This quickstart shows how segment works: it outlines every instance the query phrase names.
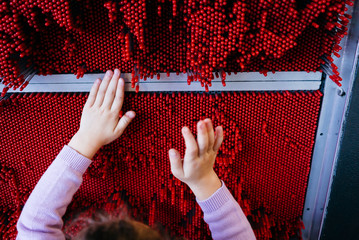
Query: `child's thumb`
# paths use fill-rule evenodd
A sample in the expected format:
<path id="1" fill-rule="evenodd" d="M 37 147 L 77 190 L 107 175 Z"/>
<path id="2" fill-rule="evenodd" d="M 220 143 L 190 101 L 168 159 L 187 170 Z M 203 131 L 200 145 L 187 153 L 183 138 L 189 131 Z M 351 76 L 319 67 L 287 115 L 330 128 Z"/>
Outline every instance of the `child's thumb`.
<path id="1" fill-rule="evenodd" d="M 169 157 L 170 161 L 171 169 L 173 175 L 178 178 L 182 176 L 183 174 L 183 164 L 181 158 L 181 157 L 178 151 L 174 149 L 170 149 L 169 152 Z"/>

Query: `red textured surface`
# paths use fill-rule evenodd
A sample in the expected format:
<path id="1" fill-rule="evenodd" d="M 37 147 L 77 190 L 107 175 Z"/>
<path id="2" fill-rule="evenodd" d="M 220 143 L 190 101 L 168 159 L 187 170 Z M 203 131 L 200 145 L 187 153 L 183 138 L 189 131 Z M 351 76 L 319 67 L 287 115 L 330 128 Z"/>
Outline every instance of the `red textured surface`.
<path id="1" fill-rule="evenodd" d="M 181 127 L 187 125 L 194 131 L 198 120 L 208 117 L 212 119 L 215 126 L 223 125 L 225 136 L 216 161 L 215 169 L 220 178 L 224 181 L 240 204 L 251 223 L 258 239 L 289 239 L 289 236 L 297 235 L 301 225 L 300 218 L 302 214 L 320 103 L 322 94 L 318 91 L 306 92 L 236 92 L 216 94 L 188 93 L 161 94 L 155 93 L 127 94 L 123 111 L 131 109 L 136 111 L 136 117 L 120 139 L 102 148 L 84 176 L 84 181 L 69 208 L 68 214 L 88 207 L 114 209 L 123 201 L 130 205 L 135 217 L 149 223 L 160 222 L 173 233 L 186 236 L 190 239 L 210 239 L 207 227 L 202 219 L 201 212 L 188 188 L 171 175 L 167 152 L 172 146 L 184 154 L 184 142 L 181 136 Z M 21 208 L 38 180 L 62 148 L 68 142 L 79 126 L 82 109 L 86 99 L 86 94 L 30 93 L 32 94 L 15 94 L 0 103 L 0 169 L 0 216 L 1 226 L 0 233 L 3 239 L 13 239 L 16 233 L 15 224 Z"/>
<path id="2" fill-rule="evenodd" d="M 269 71 L 318 71 L 323 63 L 329 67 L 322 68 L 339 86 L 341 79 L 331 56 L 339 56 L 338 52 L 341 48 L 338 44 L 347 32 L 350 15 L 345 14 L 346 4 L 352 5 L 354 0 L 272 1 L 253 0 L 233 1 L 222 0 L 212 1 L 174 0 L 170 1 L 120 0 L 116 1 L 64 0 L 59 1 L 43 0 L 11 0 L 0 2 L 0 74 L 2 81 L 7 87 L 4 92 L 13 87 L 27 86 L 25 69 L 30 67 L 39 74 L 64 73 L 74 73 L 81 77 L 85 72 L 95 72 L 118 68 L 124 72 L 133 72 L 133 88 L 139 78 L 152 77 L 159 72 L 188 72 L 188 82 L 196 80 L 201 81 L 206 90 L 214 77 L 213 72 L 220 72 L 224 82 L 227 72 L 258 71 L 265 74 Z M 23 58 L 28 62 L 27 66 L 19 66 Z"/>

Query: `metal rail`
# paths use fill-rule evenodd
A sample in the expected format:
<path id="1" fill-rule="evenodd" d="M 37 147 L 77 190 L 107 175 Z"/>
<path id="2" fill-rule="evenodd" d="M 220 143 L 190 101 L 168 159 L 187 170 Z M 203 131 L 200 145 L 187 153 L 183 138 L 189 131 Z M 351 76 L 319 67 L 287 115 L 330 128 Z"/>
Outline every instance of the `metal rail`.
<path id="1" fill-rule="evenodd" d="M 266 76 L 255 72 L 232 74 L 226 77 L 226 87 L 223 86 L 220 78 L 215 78 L 212 82 L 212 87 L 209 87 L 209 91 L 263 91 L 286 90 L 315 90 L 319 89 L 321 82 L 322 74 L 318 72 L 314 73 L 300 72 L 282 72 L 270 73 Z M 98 78 L 102 78 L 104 74 L 85 74 L 84 77 L 77 79 L 74 74 L 57 74 L 46 76 L 35 75 L 29 84 L 22 92 L 89 92 L 93 83 Z M 161 73 L 160 80 L 154 79 L 140 80 L 139 85 L 139 91 L 204 91 L 199 82 L 193 82 L 189 86 L 187 82 L 187 75 L 181 73 L 177 75 L 173 72 L 168 78 L 165 73 Z M 130 82 L 131 74 L 125 73 L 121 75 L 125 80 L 125 91 L 135 91 Z M 18 90 L 13 90 L 11 89 L 7 92 L 21 92 Z"/>

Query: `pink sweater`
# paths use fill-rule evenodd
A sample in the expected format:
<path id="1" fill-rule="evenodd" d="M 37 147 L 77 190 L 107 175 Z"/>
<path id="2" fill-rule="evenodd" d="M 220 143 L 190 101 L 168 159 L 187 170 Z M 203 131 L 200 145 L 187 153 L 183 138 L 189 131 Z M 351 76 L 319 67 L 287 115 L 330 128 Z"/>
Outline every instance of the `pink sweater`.
<path id="1" fill-rule="evenodd" d="M 63 225 L 62 217 L 65 213 L 68 206 L 72 200 L 72 198 L 82 183 L 82 176 L 92 161 L 85 157 L 66 145 L 59 154 L 43 175 L 35 187 L 28 199 L 23 209 L 17 224 L 17 228 L 18 232 L 17 239 L 31 240 L 32 239 L 40 240 L 65 239 L 62 229 Z M 213 239 L 219 240 L 224 239 L 228 240 L 237 239 L 250 240 L 255 238 L 254 234 L 248 221 L 240 207 L 227 188 L 222 181 L 222 187 L 215 192 L 211 197 L 204 201 L 197 201 L 199 205 L 204 213 L 204 220 L 208 223 Z"/>

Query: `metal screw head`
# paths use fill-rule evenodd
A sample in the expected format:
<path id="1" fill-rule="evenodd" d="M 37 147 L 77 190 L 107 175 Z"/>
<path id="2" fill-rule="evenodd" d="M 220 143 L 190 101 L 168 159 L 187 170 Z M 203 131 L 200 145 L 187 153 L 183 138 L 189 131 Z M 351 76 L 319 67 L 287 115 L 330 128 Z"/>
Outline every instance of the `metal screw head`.
<path id="1" fill-rule="evenodd" d="M 340 87 L 337 91 L 337 94 L 340 96 L 344 96 L 346 94 L 344 90 L 341 88 Z"/>

